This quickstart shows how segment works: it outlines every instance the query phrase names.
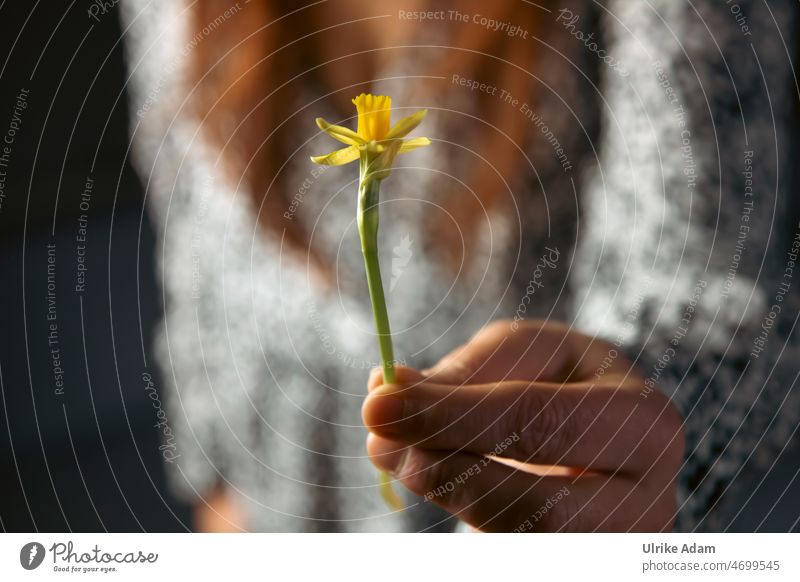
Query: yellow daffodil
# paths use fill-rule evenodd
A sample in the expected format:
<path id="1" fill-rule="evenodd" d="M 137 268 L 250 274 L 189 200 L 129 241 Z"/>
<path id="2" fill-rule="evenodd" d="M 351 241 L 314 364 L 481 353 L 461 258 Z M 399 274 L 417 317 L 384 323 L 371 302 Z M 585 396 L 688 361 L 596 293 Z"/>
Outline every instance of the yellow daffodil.
<path id="1" fill-rule="evenodd" d="M 360 159 L 360 175 L 358 193 L 358 227 L 368 286 L 375 322 L 385 384 L 395 384 L 393 345 L 378 259 L 377 237 L 380 183 L 390 174 L 396 155 L 429 145 L 431 140 L 423 137 L 408 139 L 403 139 L 420 124 L 426 115 L 426 110 L 420 110 L 391 126 L 391 97 L 362 94 L 352 100 L 358 111 L 357 131 L 341 126 L 331 124 L 319 117 L 315 121 L 321 130 L 348 146 L 325 155 L 312 157 L 314 163 L 328 165 L 342 165 Z M 403 509 L 402 501 L 392 488 L 392 478 L 385 473 L 380 473 L 380 493 L 389 506 L 396 510 Z"/>
<path id="2" fill-rule="evenodd" d="M 321 118 L 315 119 L 318 127 L 333 138 L 348 146 L 327 154 L 310 158 L 314 163 L 328 165 L 342 165 L 360 159 L 362 163 L 362 176 L 366 173 L 372 174 L 375 179 L 383 179 L 389 175 L 395 156 L 400 153 L 405 153 L 430 144 L 430 139 L 423 137 L 403 139 L 421 123 L 427 111 L 421 110 L 400 120 L 392 127 L 390 126 L 391 108 L 391 98 L 387 96 L 377 96 L 363 93 L 352 100 L 358 112 L 357 131 L 341 126 L 332 124 Z"/>

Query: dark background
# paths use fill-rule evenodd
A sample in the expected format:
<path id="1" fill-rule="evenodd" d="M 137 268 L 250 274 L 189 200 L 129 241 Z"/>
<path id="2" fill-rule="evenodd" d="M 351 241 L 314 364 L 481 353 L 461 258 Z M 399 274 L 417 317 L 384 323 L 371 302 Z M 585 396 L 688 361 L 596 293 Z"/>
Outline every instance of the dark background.
<path id="1" fill-rule="evenodd" d="M 159 292 L 154 277 L 154 235 L 143 205 L 142 185 L 129 164 L 124 55 L 116 7 L 96 23 L 87 17 L 88 1 L 70 3 L 52 0 L 46 2 L 0 2 L 0 140 L 7 132 L 19 90 L 29 88 L 28 105 L 13 144 L 0 217 L 0 509 L 0 530 L 14 531 L 186 531 L 190 524 L 188 509 L 171 497 L 165 486 L 155 413 L 141 374 L 149 371 L 158 387 L 162 385 L 149 350 L 153 331 L 160 314 Z M 745 498 L 728 497 L 720 502 L 744 507 L 731 531 L 787 531 L 798 519 L 800 447 L 793 447 L 759 486 L 763 475 L 745 470 L 737 492 L 745 491 Z M 64 395 L 56 395 L 48 335 L 47 306 L 47 244 L 55 244 L 57 324 L 65 383 Z M 86 287 L 84 293 L 75 292 L 79 201 L 88 175 L 94 178 L 88 222 Z"/>
<path id="2" fill-rule="evenodd" d="M 124 56 L 116 7 L 97 24 L 86 16 L 87 2 L 48 2 L 7 2 L 0 4 L 0 141 L 6 135 L 20 88 L 29 89 L 28 104 L 12 146 L 0 219 L 0 331 L 0 528 L 6 531 L 182 531 L 190 527 L 187 508 L 178 504 L 166 491 L 154 409 L 141 373 L 152 373 L 157 387 L 161 385 L 150 355 L 151 338 L 160 314 L 159 292 L 154 277 L 154 236 L 143 206 L 143 189 L 129 162 Z M 57 325 L 65 384 L 64 395 L 57 395 L 48 338 L 47 304 L 47 247 L 55 243 Z M 88 217 L 86 291 L 75 293 L 79 206 L 87 175 L 94 180 Z"/>

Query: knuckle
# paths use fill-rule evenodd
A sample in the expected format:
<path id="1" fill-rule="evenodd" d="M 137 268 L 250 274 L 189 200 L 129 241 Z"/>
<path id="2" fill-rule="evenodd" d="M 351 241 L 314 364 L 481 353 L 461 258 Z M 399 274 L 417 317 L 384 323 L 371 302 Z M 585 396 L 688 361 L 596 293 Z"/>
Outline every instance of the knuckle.
<path id="1" fill-rule="evenodd" d="M 525 338 L 532 336 L 539 335 L 543 330 L 546 334 L 551 331 L 551 327 L 548 327 L 542 320 L 519 320 L 504 319 L 500 320 L 496 320 L 487 324 L 483 327 L 473 336 L 473 340 L 490 338 L 496 341 L 505 339 L 515 336 Z M 553 324 L 551 324 L 553 328 L 558 327 Z"/>
<path id="2" fill-rule="evenodd" d="M 403 464 L 400 477 L 409 489 L 422 496 L 440 499 L 454 492 L 456 486 L 452 469 L 446 458 L 442 458 L 438 455 L 434 455 L 419 449 L 410 449 Z"/>
<path id="3" fill-rule="evenodd" d="M 561 399 L 553 398 L 529 388 L 519 404 L 515 409 L 514 425 L 520 427 L 521 440 L 519 444 L 521 453 L 530 461 L 535 461 L 542 458 L 552 458 L 554 454 L 558 454 L 566 449 L 569 445 L 571 427 L 573 423 L 565 406 Z"/>
<path id="4" fill-rule="evenodd" d="M 479 334 L 488 334 L 494 336 L 505 336 L 512 332 L 512 321 L 503 319 L 505 320 L 496 320 L 485 325 L 479 332 Z"/>
<path id="5" fill-rule="evenodd" d="M 440 485 L 441 471 L 429 456 L 422 451 L 418 449 L 411 448 L 406 455 L 402 466 L 398 472 L 398 477 L 409 489 L 418 494 L 425 495 L 432 491 L 436 490 Z"/>
<path id="6" fill-rule="evenodd" d="M 469 458 L 464 460 L 417 449 L 410 454 L 405 462 L 401 479 L 408 488 L 419 495 L 423 496 L 426 501 L 434 502 L 445 507 L 449 510 L 456 512 L 460 511 L 470 506 L 476 501 L 475 485 L 468 481 L 481 472 L 480 460 L 470 464 Z"/>
<path id="7" fill-rule="evenodd" d="M 432 448 L 458 448 L 459 442 L 472 435 L 473 431 L 470 427 L 470 416 L 450 398 L 442 398 L 423 407 L 416 408 L 410 417 L 406 419 L 409 432 L 417 439 L 417 446 Z"/>
<path id="8" fill-rule="evenodd" d="M 439 382 L 447 384 L 463 384 L 473 375 L 474 371 L 480 364 L 471 354 L 468 345 L 463 345 L 441 359 L 429 372 L 429 379 L 434 382 Z"/>

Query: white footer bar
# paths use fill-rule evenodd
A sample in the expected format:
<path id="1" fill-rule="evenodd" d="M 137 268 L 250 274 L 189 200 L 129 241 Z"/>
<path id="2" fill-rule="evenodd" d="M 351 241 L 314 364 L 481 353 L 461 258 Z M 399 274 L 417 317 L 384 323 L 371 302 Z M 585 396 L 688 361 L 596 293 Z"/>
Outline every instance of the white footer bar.
<path id="1" fill-rule="evenodd" d="M 182 580 L 191 579 L 232 581 L 241 579 L 352 582 L 425 582 L 432 580 L 505 582 L 512 581 L 576 580 L 583 576 L 618 582 L 629 580 L 800 580 L 800 537 L 795 534 L 533 534 L 527 535 L 435 534 L 0 534 L 0 580 Z"/>

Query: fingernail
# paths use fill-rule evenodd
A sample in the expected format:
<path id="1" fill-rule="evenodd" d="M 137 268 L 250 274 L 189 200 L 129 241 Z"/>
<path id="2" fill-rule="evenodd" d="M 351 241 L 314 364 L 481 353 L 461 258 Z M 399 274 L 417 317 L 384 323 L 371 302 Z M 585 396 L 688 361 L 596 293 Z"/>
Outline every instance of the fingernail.
<path id="1" fill-rule="evenodd" d="M 382 379 L 382 369 L 378 367 L 371 370 L 368 379 L 368 391 L 373 391 L 381 385 Z"/>
<path id="2" fill-rule="evenodd" d="M 381 386 L 366 398 L 362 411 L 362 415 L 366 426 L 373 429 L 377 429 L 380 433 L 396 433 L 400 431 L 399 423 L 408 415 L 408 400 L 397 394 L 397 387 L 389 386 Z"/>
<path id="3" fill-rule="evenodd" d="M 367 448 L 370 456 L 374 464 L 379 468 L 395 476 L 403 465 L 406 456 L 409 450 L 408 446 L 398 442 L 382 438 L 371 434 L 368 439 Z"/>
<path id="4" fill-rule="evenodd" d="M 415 369 L 402 365 L 395 366 L 395 380 L 397 384 L 406 385 L 415 385 L 425 381 L 426 377 L 421 373 Z M 382 368 L 374 368 L 370 373 L 368 380 L 368 392 L 374 391 L 383 385 L 383 372 Z"/>

